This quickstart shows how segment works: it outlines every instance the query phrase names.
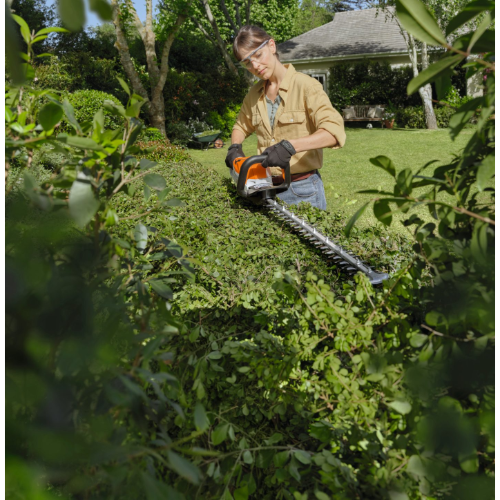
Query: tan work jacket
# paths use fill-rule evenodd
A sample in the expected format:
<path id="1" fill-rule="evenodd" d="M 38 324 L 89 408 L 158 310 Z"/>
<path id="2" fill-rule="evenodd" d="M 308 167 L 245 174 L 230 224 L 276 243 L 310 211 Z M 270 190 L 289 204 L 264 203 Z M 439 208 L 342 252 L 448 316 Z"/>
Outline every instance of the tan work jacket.
<path id="1" fill-rule="evenodd" d="M 336 137 L 338 143 L 332 149 L 343 147 L 346 138 L 342 116 L 334 109 L 321 83 L 309 76 L 299 72 L 290 64 L 285 64 L 287 71 L 279 89 L 279 94 L 281 102 L 276 115 L 273 129 L 270 124 L 265 98 L 265 81 L 257 82 L 249 91 L 244 100 L 233 130 L 239 130 L 244 133 L 246 138 L 255 131 L 258 139 L 258 154 L 262 153 L 266 148 L 284 139 L 289 140 L 301 138 L 312 134 L 319 129 L 325 129 Z M 323 150 L 318 149 L 298 153 L 292 157 L 290 162 L 292 174 L 307 172 L 321 168 L 323 163 Z"/>

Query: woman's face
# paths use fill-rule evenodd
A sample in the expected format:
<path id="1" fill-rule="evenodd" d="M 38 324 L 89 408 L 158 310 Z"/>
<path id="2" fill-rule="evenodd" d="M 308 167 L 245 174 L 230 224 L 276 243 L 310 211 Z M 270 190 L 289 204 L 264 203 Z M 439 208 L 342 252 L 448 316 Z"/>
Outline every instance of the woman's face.
<path id="1" fill-rule="evenodd" d="M 266 80 L 270 78 L 274 72 L 277 59 L 275 55 L 276 49 L 275 41 L 271 38 L 268 43 L 252 54 L 253 50 L 241 51 L 242 58 L 241 61 L 247 69 L 254 75 L 263 80 Z M 248 56 L 250 59 L 245 60 Z"/>

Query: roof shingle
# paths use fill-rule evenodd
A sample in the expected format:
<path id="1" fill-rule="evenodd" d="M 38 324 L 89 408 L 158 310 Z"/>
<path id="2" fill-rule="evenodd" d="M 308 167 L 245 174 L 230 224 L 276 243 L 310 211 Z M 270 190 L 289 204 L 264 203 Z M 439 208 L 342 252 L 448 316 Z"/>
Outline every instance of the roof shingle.
<path id="1" fill-rule="evenodd" d="M 405 52 L 407 47 L 397 22 L 388 16 L 387 20 L 385 13 L 374 8 L 369 9 L 336 13 L 333 21 L 289 40 L 278 45 L 281 60 L 285 62 L 291 60 L 333 57 L 377 53 Z"/>

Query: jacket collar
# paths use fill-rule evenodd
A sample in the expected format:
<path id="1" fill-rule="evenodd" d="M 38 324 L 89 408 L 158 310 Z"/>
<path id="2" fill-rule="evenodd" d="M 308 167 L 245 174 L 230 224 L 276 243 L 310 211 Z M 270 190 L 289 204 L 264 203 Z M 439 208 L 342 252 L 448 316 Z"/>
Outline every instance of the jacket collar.
<path id="1" fill-rule="evenodd" d="M 295 67 L 291 64 L 284 64 L 285 68 L 288 68 L 284 78 L 280 84 L 279 90 L 288 91 L 292 81 L 293 77 L 296 72 Z M 266 80 L 261 80 L 258 85 L 258 89 L 261 94 L 262 99 L 266 83 Z"/>

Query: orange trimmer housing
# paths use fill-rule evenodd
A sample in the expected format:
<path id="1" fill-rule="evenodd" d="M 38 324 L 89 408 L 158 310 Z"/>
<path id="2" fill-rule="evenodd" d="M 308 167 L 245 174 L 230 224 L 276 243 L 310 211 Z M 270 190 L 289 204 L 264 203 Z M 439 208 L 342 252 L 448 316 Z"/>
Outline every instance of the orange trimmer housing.
<path id="1" fill-rule="evenodd" d="M 253 180 L 264 179 L 268 178 L 268 174 L 267 169 L 263 167 L 262 163 L 255 163 L 249 167 L 246 177 L 247 180 Z M 233 168 L 239 176 L 241 168 L 243 164 L 249 157 L 241 157 L 235 159 L 233 163 Z M 284 172 L 282 172 L 283 181 L 285 178 Z"/>
<path id="2" fill-rule="evenodd" d="M 231 176 L 237 187 L 237 191 L 241 196 L 246 198 L 251 197 L 255 200 L 260 199 L 274 198 L 277 193 L 287 190 L 290 186 L 291 181 L 290 164 L 282 169 L 282 174 L 283 182 L 275 186 L 268 168 L 264 167 L 263 162 L 267 159 L 267 155 L 256 155 L 256 156 L 236 158 L 233 162 L 233 167 L 231 170 Z"/>

